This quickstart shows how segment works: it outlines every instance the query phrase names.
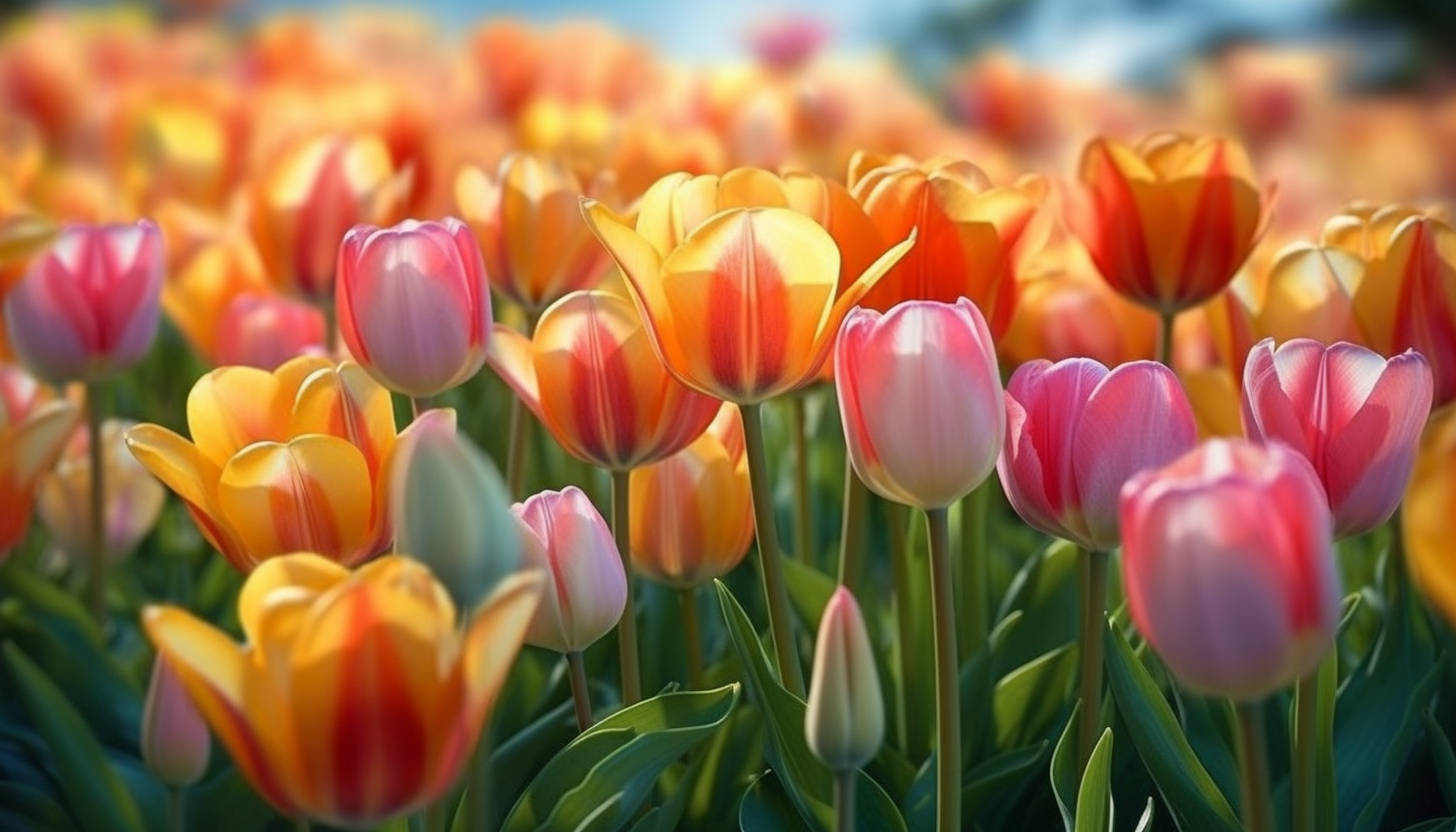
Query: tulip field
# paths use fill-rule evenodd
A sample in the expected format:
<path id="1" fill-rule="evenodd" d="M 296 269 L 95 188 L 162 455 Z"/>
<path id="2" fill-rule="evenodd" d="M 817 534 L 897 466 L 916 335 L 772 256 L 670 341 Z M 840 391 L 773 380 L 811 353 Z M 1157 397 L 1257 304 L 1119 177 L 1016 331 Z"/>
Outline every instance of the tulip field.
<path id="1" fill-rule="evenodd" d="M 988 50 L 927 82 L 887 57 L 840 55 L 813 20 L 787 18 L 752 30 L 744 61 L 682 65 L 606 25 L 488 19 L 456 32 L 395 12 L 282 13 L 243 24 L 206 1 L 159 16 L 133 9 L 40 9 L 0 25 L 0 832 L 494 832 L 1153 832 L 1453 832 L 1456 811 L 1456 98 L 1436 83 L 1368 91 L 1341 83 L 1341 61 L 1317 46 L 1241 45 L 1207 55 L 1157 91 L 1075 81 Z"/>

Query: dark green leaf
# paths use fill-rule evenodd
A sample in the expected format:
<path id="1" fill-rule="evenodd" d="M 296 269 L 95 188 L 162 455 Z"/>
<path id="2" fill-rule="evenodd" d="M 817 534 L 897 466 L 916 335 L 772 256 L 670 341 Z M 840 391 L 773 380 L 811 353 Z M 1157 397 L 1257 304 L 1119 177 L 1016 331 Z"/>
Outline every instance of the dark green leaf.
<path id="1" fill-rule="evenodd" d="M 52 796 L 41 790 L 18 783 L 0 783 L 0 829 L 15 830 L 46 830 L 50 832 L 73 832 L 76 828 L 70 817 Z"/>
<path id="2" fill-rule="evenodd" d="M 1053 751 L 1050 773 L 1051 786 L 1066 832 L 1074 832 L 1078 782 L 1077 759 L 1077 731 L 1081 705 L 1080 701 L 1075 703 L 1070 717 Z"/>
<path id="3" fill-rule="evenodd" d="M 1077 653 L 1073 644 L 1066 644 L 1038 657 L 1009 673 L 995 685 L 994 708 L 996 731 L 996 744 L 998 748 L 1018 747 L 1044 735 L 1051 722 L 1068 701 L 1078 673 Z"/>
<path id="4" fill-rule="evenodd" d="M 791 603 L 799 617 L 807 626 L 811 634 L 816 633 L 826 605 L 838 585 L 837 580 L 796 559 L 783 558 L 784 574 Z"/>
<path id="5" fill-rule="evenodd" d="M 738 815 L 741 832 L 810 832 L 774 772 L 768 771 L 753 782 L 743 796 Z"/>
<path id="6" fill-rule="evenodd" d="M 1376 788 L 1357 816 L 1354 825 L 1355 832 L 1376 832 L 1385 813 L 1391 793 L 1404 767 L 1406 759 L 1419 737 L 1423 721 L 1422 716 L 1436 692 L 1445 661 L 1444 657 L 1426 675 L 1416 687 L 1400 715 L 1397 727 L 1386 743 L 1384 752 L 1373 766 L 1377 771 Z"/>
<path id="7" fill-rule="evenodd" d="M 1431 748 L 1432 759 L 1442 794 L 1448 811 L 1456 812 L 1456 753 L 1454 753 L 1448 737 L 1431 712 L 1427 711 L 1425 718 L 1425 728 Z"/>
<path id="8" fill-rule="evenodd" d="M 1113 737 L 1111 729 L 1106 729 L 1094 749 L 1084 773 L 1078 793 L 1074 832 L 1109 832 L 1112 824 L 1112 806 L 1109 782 L 1112 755 Z"/>

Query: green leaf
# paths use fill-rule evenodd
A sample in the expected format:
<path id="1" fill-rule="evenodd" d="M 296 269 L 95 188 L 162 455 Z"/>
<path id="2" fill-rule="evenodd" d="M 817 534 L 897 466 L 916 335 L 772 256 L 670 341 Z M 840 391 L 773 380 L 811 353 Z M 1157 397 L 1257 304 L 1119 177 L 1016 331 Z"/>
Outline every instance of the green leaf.
<path id="1" fill-rule="evenodd" d="M 1428 820 L 1405 828 L 1400 832 L 1456 832 L 1456 818 L 1452 818 L 1448 817 Z"/>
<path id="2" fill-rule="evenodd" d="M 1013 611 L 1001 620 L 991 632 L 984 647 L 974 653 L 968 662 L 961 668 L 959 677 L 963 744 L 963 758 L 970 766 L 994 756 L 996 746 L 994 733 L 996 725 L 994 706 L 996 685 L 994 670 L 995 657 L 1002 648 L 1008 636 L 1024 618 L 1023 612 Z"/>
<path id="3" fill-rule="evenodd" d="M 994 706 L 997 748 L 1018 747 L 1044 735 L 1056 715 L 1068 702 L 1078 674 L 1077 652 L 1074 645 L 1066 644 L 1038 657 L 1007 674 L 995 685 Z"/>
<path id="4" fill-rule="evenodd" d="M 784 574 L 791 604 L 801 620 L 805 622 L 811 634 L 815 634 L 827 603 L 838 585 L 837 580 L 796 559 L 783 558 Z"/>
<path id="5" fill-rule="evenodd" d="M 741 606 L 722 582 L 717 580 L 716 585 L 731 641 L 744 669 L 743 678 L 750 696 L 763 712 L 765 730 L 764 749 L 767 760 L 782 782 L 789 797 L 811 828 L 829 830 L 833 828 L 832 779 L 830 772 L 809 750 L 805 736 L 805 703 L 780 685 L 772 673 L 761 643 Z M 876 782 L 859 772 L 856 779 L 855 814 L 858 828 L 883 832 L 905 832 L 905 823 L 895 805 Z"/>
<path id="6" fill-rule="evenodd" d="M 1432 712 L 1428 710 L 1425 716 L 1425 727 L 1431 750 L 1433 764 L 1445 803 L 1448 811 L 1456 811 L 1456 755 L 1445 732 L 1436 720 Z"/>
<path id="7" fill-rule="evenodd" d="M 1105 671 L 1116 706 L 1121 713 L 1134 745 L 1168 806 L 1178 827 L 1185 832 L 1239 832 L 1242 828 L 1227 800 L 1194 754 L 1171 708 L 1121 632 L 1110 626 L 1106 630 L 1107 642 Z"/>
<path id="8" fill-rule="evenodd" d="M 1397 727 L 1389 738 L 1384 751 L 1374 766 L 1378 772 L 1374 792 L 1360 810 L 1354 824 L 1355 832 L 1376 832 L 1384 815 L 1392 792 L 1404 768 L 1406 759 L 1419 737 L 1422 725 L 1422 715 L 1429 706 L 1437 690 L 1446 658 L 1442 657 L 1418 685 L 1405 706 Z"/>
<path id="9" fill-rule="evenodd" d="M 262 800 L 236 768 L 228 766 L 221 773 L 187 790 L 189 827 L 210 832 L 255 832 L 265 826 L 270 819 L 276 817 L 276 812 Z"/>
<path id="10" fill-rule="evenodd" d="M 1046 749 L 1047 742 L 1037 744 L 1005 752 L 972 768 L 963 774 L 961 797 L 963 818 L 975 819 L 993 798 L 1007 793 L 1022 780 L 1032 776 Z M 933 753 L 921 768 L 904 801 L 908 826 L 915 830 L 933 828 L 936 816 L 936 757 Z"/>
<path id="11" fill-rule="evenodd" d="M 712 734 L 726 719 L 739 695 L 737 684 L 707 691 L 662 694 L 622 710 L 603 720 L 568 745 L 543 768 L 511 811 L 503 828 L 509 832 L 573 830 L 580 832 L 614 832 L 626 827 L 662 772 L 677 759 Z"/>
<path id="12" fill-rule="evenodd" d="M 1113 740 L 1112 729 L 1105 729 L 1090 758 L 1079 789 L 1075 819 L 1075 832 L 1109 832 L 1112 825 L 1112 803 L 1109 785 Z"/>
<path id="13" fill-rule="evenodd" d="M 1074 706 L 1070 717 L 1053 751 L 1050 773 L 1050 780 L 1053 792 L 1066 832 L 1074 832 L 1078 783 L 1077 760 L 1077 731 L 1081 705 L 1079 700 Z"/>
<path id="14" fill-rule="evenodd" d="M 76 828 L 70 817 L 51 795 L 36 788 L 19 783 L 0 783 L 0 829 L 23 830 L 33 829 L 51 832 L 73 832 Z"/>
<path id="15" fill-rule="evenodd" d="M 794 805 L 785 792 L 781 783 L 772 771 L 768 771 L 755 780 L 744 794 L 739 809 L 739 827 L 742 832 L 810 832 Z"/>
<path id="16" fill-rule="evenodd" d="M 69 807 L 85 832 L 142 832 L 141 815 L 122 782 L 107 760 L 101 746 L 64 695 L 25 654 L 12 644 L 5 644 L 0 649 L 9 676 L 39 734 L 45 738 Z"/>
<path id="17" fill-rule="evenodd" d="M 1023 624 L 1010 634 L 999 652 L 997 672 L 1003 673 L 1078 638 L 1076 610 L 1080 609 L 1079 581 L 1080 555 L 1077 546 L 1066 541 L 1054 541 L 1042 551 L 1029 558 L 1012 580 L 996 617 L 998 621 L 1018 609 L 1026 615 Z"/>
<path id="18" fill-rule="evenodd" d="M 1153 798 L 1149 797 L 1146 804 L 1145 810 L 1133 832 L 1150 832 L 1154 819 L 1154 815 L 1155 803 Z"/>

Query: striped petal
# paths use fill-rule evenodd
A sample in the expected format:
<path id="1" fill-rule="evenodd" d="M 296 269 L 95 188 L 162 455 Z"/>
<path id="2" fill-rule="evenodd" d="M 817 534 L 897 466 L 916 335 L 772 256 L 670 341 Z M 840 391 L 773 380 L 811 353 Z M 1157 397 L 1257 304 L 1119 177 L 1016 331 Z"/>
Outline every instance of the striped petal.
<path id="1" fill-rule="evenodd" d="M 346 361 L 336 367 L 325 368 L 309 375 L 298 391 L 288 429 L 289 438 L 310 434 L 325 434 L 349 440 L 363 455 L 370 472 L 381 470 L 384 457 L 395 442 L 395 420 L 390 393 L 355 363 Z"/>
<path id="2" fill-rule="evenodd" d="M 204 538 L 240 571 L 247 572 L 255 565 L 223 515 L 216 500 L 217 488 L 222 469 L 193 444 L 171 431 L 154 424 L 139 424 L 126 431 L 126 443 L 136 459 L 184 502 Z"/>

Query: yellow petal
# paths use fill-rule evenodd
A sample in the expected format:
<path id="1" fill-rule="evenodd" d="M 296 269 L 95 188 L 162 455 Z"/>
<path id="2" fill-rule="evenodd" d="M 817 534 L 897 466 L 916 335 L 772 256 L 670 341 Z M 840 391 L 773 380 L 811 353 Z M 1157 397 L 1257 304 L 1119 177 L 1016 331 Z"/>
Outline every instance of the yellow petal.
<path id="1" fill-rule="evenodd" d="M 269 598 L 280 590 L 285 589 L 296 595 L 317 596 L 347 579 L 350 574 L 349 570 L 335 562 L 313 553 L 297 553 L 284 555 L 264 561 L 249 576 L 238 596 L 239 620 L 250 643 L 258 644 L 263 630 L 263 614 Z"/>
<path id="2" fill-rule="evenodd" d="M 488 342 L 486 358 L 487 362 L 539 419 L 543 419 L 538 381 L 535 370 L 532 340 L 527 338 L 512 328 L 502 324 L 495 324 Z M 560 302 L 547 309 L 541 319 L 543 323 L 551 317 L 551 310 L 558 307 Z"/>
<path id="3" fill-rule="evenodd" d="M 193 441 L 204 456 L 220 467 L 244 447 L 258 441 L 281 441 L 287 438 L 287 408 L 292 402 L 281 403 L 279 380 L 274 374 L 258 368 L 237 366 L 220 368 L 205 375 L 193 386 L 187 400 L 187 419 Z"/>
<path id="4" fill-rule="evenodd" d="M 361 451 L 371 474 L 380 471 L 384 457 L 395 441 L 395 423 L 390 393 L 354 362 L 347 361 L 334 368 L 326 368 L 309 374 L 298 391 L 288 432 L 291 438 L 309 434 L 326 434 L 347 440 Z"/>
<path id="5" fill-rule="evenodd" d="M 32 483 L 52 466 L 79 422 L 80 412 L 77 406 L 67 401 L 52 401 L 40 405 L 22 422 L 10 429 L 8 437 L 0 433 L 9 456 L 8 463 L 1 470 L 20 483 Z"/>
<path id="6" fill-rule="evenodd" d="M 518 573 L 505 578 L 492 593 L 476 610 L 466 632 L 462 652 L 469 727 L 478 726 L 490 710 L 522 644 L 546 582 L 545 576 L 538 571 Z"/>
<path id="7" fill-rule="evenodd" d="M 139 424 L 126 431 L 126 442 L 131 452 L 142 465 L 185 502 L 204 537 L 240 571 L 248 571 L 254 563 L 243 554 L 241 544 L 219 509 L 215 496 L 222 468 L 202 453 L 198 447 L 170 430 L 151 424 Z"/>

